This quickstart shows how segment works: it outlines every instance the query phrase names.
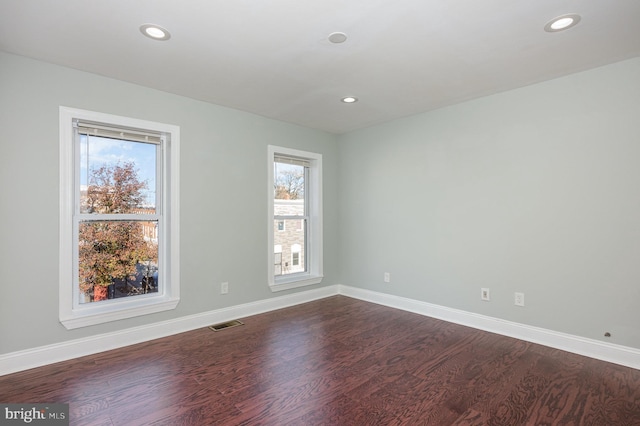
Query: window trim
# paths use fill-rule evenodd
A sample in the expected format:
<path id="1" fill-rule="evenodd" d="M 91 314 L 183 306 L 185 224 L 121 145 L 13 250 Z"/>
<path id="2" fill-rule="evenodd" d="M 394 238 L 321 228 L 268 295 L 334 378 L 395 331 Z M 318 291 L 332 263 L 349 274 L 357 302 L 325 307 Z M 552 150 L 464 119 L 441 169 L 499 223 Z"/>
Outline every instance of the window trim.
<path id="1" fill-rule="evenodd" d="M 59 163 L 60 167 L 59 256 L 59 321 L 68 329 L 72 329 L 174 309 L 180 301 L 179 210 L 179 162 L 180 130 L 179 126 L 60 106 L 59 111 L 60 152 Z M 158 293 L 96 304 L 88 304 L 74 307 L 73 298 L 74 291 L 73 287 L 76 261 L 74 257 L 74 220 L 76 151 L 73 124 L 73 120 L 82 120 L 138 129 L 148 129 L 169 135 L 168 141 L 163 142 L 161 163 L 164 171 L 160 188 L 165 191 L 161 207 L 165 230 L 165 248 L 162 261 L 165 266 L 165 271 L 162 290 Z"/>
<path id="2" fill-rule="evenodd" d="M 268 223 L 268 284 L 271 291 L 275 292 L 319 283 L 323 280 L 322 210 L 322 155 L 320 154 L 272 145 L 268 145 L 268 153 L 267 157 L 268 163 L 267 193 Z M 274 159 L 280 155 L 286 157 L 293 157 L 308 161 L 308 192 L 305 196 L 309 211 L 308 215 L 309 219 L 307 242 L 308 253 L 305 253 L 305 261 L 308 266 L 306 272 L 275 276 L 274 229 Z"/>

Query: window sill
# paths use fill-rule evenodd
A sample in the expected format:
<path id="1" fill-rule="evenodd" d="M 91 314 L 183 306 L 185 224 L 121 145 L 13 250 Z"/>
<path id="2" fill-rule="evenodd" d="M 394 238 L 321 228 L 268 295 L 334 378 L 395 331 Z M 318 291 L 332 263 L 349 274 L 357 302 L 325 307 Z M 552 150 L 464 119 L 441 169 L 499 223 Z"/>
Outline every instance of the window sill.
<path id="1" fill-rule="evenodd" d="M 270 283 L 270 288 L 272 292 L 276 292 L 320 283 L 323 279 L 323 275 L 307 275 L 299 276 L 300 275 L 277 279 L 276 278 L 275 282 Z"/>
<path id="2" fill-rule="evenodd" d="M 99 307 L 91 306 L 86 309 L 80 309 L 71 311 L 68 316 L 59 319 L 66 329 L 74 329 L 129 318 L 175 309 L 180 299 L 159 298 L 148 298 L 145 300 L 131 301 L 132 303 L 125 306 L 114 307 L 113 305 L 107 305 L 103 307 Z"/>

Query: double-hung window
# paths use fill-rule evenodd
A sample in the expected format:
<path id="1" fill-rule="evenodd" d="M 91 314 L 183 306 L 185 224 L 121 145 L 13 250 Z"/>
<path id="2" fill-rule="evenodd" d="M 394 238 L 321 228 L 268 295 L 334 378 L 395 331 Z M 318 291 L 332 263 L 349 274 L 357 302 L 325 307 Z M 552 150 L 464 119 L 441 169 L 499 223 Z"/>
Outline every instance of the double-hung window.
<path id="1" fill-rule="evenodd" d="M 170 125 L 62 107 L 60 111 L 60 282 L 60 321 L 68 328 L 76 328 L 175 308 L 179 300 L 178 217 L 178 167 L 179 127 Z"/>
<path id="2" fill-rule="evenodd" d="M 282 290 L 318 283 L 322 280 L 322 158 L 320 154 L 280 147 L 268 146 L 268 205 L 269 213 L 268 226 L 269 232 L 268 236 L 269 286 L 274 291 Z"/>

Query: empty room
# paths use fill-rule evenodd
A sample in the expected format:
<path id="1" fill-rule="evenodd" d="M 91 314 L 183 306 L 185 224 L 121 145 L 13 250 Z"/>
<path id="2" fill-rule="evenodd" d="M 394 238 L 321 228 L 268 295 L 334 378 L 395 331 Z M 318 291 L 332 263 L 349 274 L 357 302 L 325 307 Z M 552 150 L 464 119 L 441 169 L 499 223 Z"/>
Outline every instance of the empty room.
<path id="1" fill-rule="evenodd" d="M 0 178 L 2 185 L 0 217 L 0 424 L 162 425 L 640 425 L 640 4 L 637 0 L 443 1 L 325 1 L 0 0 Z"/>

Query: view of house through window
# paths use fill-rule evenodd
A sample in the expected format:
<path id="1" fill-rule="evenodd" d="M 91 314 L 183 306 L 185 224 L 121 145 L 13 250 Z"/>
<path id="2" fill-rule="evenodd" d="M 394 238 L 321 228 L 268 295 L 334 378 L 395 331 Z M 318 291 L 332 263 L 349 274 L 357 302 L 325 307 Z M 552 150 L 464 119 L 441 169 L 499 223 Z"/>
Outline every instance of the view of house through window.
<path id="1" fill-rule="evenodd" d="M 267 282 L 272 292 L 280 291 L 319 283 L 323 280 L 322 217 L 322 154 L 269 145 L 267 151 L 267 158 L 269 163 L 267 179 L 268 197 L 268 275 Z"/>
<path id="2" fill-rule="evenodd" d="M 293 158 L 281 157 L 275 157 L 274 166 L 274 253 L 274 267 L 275 275 L 283 275 L 306 272 L 308 263 L 305 255 L 307 245 L 308 223 L 307 187 L 308 175 L 308 165 L 306 161 Z"/>
<path id="3" fill-rule="evenodd" d="M 79 160 L 77 164 L 76 196 L 78 201 L 76 213 L 77 239 L 77 300 L 79 304 L 93 303 L 109 299 L 122 298 L 157 292 L 161 283 L 158 279 L 159 246 L 158 248 L 160 191 L 157 190 L 159 137 L 142 136 L 138 134 L 119 133 L 79 123 L 77 137 L 79 145 Z"/>

